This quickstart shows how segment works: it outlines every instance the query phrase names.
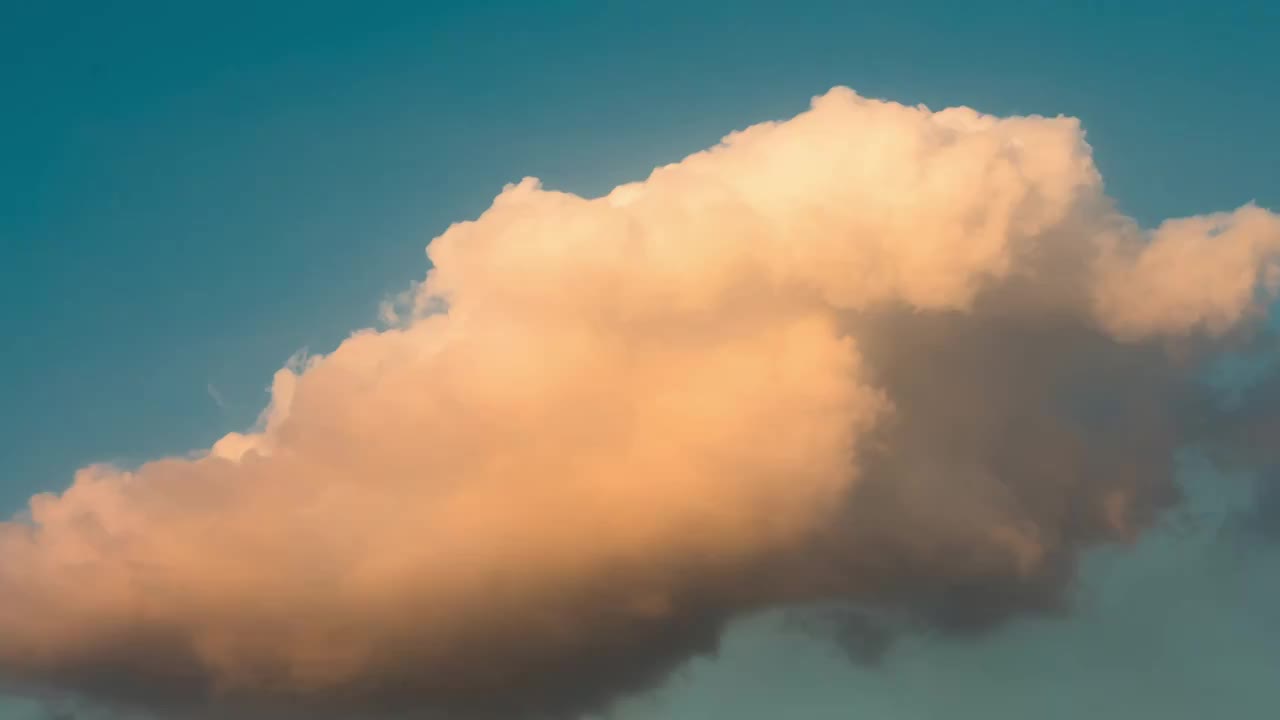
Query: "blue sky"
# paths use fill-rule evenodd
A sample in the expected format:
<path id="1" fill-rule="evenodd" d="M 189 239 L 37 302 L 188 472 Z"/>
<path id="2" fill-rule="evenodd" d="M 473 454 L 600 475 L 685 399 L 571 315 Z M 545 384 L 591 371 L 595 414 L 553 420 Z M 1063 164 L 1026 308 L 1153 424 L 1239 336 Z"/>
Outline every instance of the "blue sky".
<path id="1" fill-rule="evenodd" d="M 379 301 L 425 274 L 424 245 L 452 222 L 477 216 L 504 184 L 532 174 L 553 188 L 593 195 L 713 143 L 728 130 L 801 111 L 812 96 L 840 83 L 870 96 L 937 107 L 963 103 L 991 113 L 1069 114 L 1082 118 L 1111 196 L 1140 222 L 1234 207 L 1248 201 L 1280 208 L 1280 157 L 1277 28 L 1280 10 L 1266 2 L 875 2 L 597 2 L 354 3 L 248 3 L 11 4 L 0 10 L 0 321 L 0 513 L 17 512 L 32 493 L 61 489 L 87 461 L 132 462 L 200 447 L 251 422 L 263 406 L 271 373 L 300 348 L 328 351 L 353 329 L 374 324 Z M 731 687 L 749 686 L 753 653 L 731 654 L 703 675 L 654 717 L 714 717 L 696 709 Z M 790 693 L 852 671 L 807 645 L 795 653 L 813 674 L 792 679 Z M 845 709 L 884 690 L 856 692 L 861 675 L 812 717 L 851 717 Z M 867 702 L 876 718 L 939 717 L 929 711 Z M 741 642 L 790 647 L 777 629 L 744 629 Z M 946 680 L 901 680 L 899 700 Z M 1164 717 L 1204 717 L 1175 702 Z M 990 717 L 1026 717 L 1027 708 L 1007 707 Z M 1203 617 L 1216 600 L 1206 599 L 1186 616 Z M 1096 717 L 1158 717 L 1142 710 Z M 1268 699 L 1263 686 L 1254 684 L 1254 703 Z M 1264 717 L 1243 708 L 1230 717 Z"/>

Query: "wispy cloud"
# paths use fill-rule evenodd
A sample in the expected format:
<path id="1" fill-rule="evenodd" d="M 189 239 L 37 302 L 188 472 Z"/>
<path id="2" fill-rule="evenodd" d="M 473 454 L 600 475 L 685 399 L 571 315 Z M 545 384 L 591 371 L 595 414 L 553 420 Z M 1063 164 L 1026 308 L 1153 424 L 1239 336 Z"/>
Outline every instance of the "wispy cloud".
<path id="1" fill-rule="evenodd" d="M 208 396 L 212 399 L 216 406 L 223 410 L 227 410 L 227 403 L 218 389 L 210 382 L 206 387 Z"/>

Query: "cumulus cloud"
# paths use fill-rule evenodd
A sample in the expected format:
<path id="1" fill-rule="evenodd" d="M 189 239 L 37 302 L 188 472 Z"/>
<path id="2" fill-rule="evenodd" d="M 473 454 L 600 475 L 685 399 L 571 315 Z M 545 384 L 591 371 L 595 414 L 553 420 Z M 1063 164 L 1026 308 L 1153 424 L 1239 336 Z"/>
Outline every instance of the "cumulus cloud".
<path id="1" fill-rule="evenodd" d="M 963 107 L 934 111 L 863 98 L 838 87 L 791 121 L 762 123 L 598 199 L 550 191 L 531 178 L 506 188 L 479 219 L 454 225 L 427 247 L 433 268 L 421 285 L 383 313 L 392 327 L 355 333 L 330 354 L 296 359 L 275 375 L 270 406 L 252 432 L 228 434 L 198 459 L 162 459 L 133 470 L 87 467 L 64 494 L 33 497 L 28 517 L 0 526 L 0 671 L 12 681 L 180 715 L 204 710 L 472 717 L 571 717 L 656 682 L 684 658 L 714 650 L 722 625 L 745 611 L 792 604 L 844 602 L 906 614 L 949 631 L 980 631 L 1015 613 L 1063 609 L 1078 552 L 1093 543 L 1131 538 L 1177 498 L 1169 469 L 1176 446 L 1200 440 L 1207 412 L 1196 376 L 1204 354 L 1242 334 L 1280 287 L 1280 218 L 1255 206 L 1141 230 L 1108 202 L 1079 123 L 1071 118 L 993 117 Z"/>

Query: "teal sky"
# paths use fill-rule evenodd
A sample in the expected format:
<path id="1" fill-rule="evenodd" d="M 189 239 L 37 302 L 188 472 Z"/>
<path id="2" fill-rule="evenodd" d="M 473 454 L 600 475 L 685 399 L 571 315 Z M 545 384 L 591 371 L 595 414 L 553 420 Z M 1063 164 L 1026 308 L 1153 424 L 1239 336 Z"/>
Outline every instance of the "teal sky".
<path id="1" fill-rule="evenodd" d="M 966 104 L 991 113 L 1069 114 L 1082 118 L 1111 196 L 1141 222 L 1236 207 L 1247 201 L 1280 208 L 1280 88 L 1279 7 L 1269 2 L 688 2 L 547 2 L 408 3 L 9 3 L 0 10 L 0 489 L 0 514 L 18 511 L 32 493 L 61 489 L 89 461 L 131 462 L 206 446 L 222 434 L 249 425 L 265 403 L 270 374 L 302 347 L 327 352 L 352 330 L 375 323 L 379 301 L 425 275 L 425 244 L 451 222 L 476 217 L 506 183 L 533 174 L 553 188 L 594 195 L 711 144 L 732 128 L 796 113 L 833 84 L 907 103 Z M 1099 557 L 1090 570 L 1103 608 L 1052 627 L 1017 627 L 972 647 L 925 646 L 887 670 L 855 670 L 830 649 L 763 617 L 734 632 L 720 660 L 700 660 L 665 691 L 624 710 L 628 718 L 1126 718 L 1269 718 L 1280 700 L 1280 634 L 1272 609 L 1280 598 L 1280 556 L 1265 548 L 1225 570 L 1212 546 L 1155 538 L 1128 555 Z M 1129 632 L 1147 652 L 1130 657 L 1113 648 Z M 1166 616 L 1142 617 L 1149 597 L 1168 598 Z"/>

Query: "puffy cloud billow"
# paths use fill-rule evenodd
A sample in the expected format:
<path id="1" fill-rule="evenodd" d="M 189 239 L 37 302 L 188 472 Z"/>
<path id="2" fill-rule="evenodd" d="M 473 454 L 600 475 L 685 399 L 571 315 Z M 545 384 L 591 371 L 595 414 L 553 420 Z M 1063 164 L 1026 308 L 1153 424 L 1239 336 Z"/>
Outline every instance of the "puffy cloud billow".
<path id="1" fill-rule="evenodd" d="M 1178 500 L 1171 469 L 1176 448 L 1199 443 L 1239 457 L 1273 418 L 1252 407 L 1228 434 L 1201 378 L 1213 352 L 1260 342 L 1250 331 L 1280 289 L 1280 217 L 1252 205 L 1142 230 L 1108 201 L 1078 121 L 1069 118 L 993 117 L 963 107 L 934 111 L 863 98 L 838 87 L 792 120 L 759 124 L 597 199 L 550 191 L 531 178 L 506 188 L 477 220 L 456 224 L 428 245 L 433 270 L 388 313 L 389 327 L 355 333 L 330 354 L 295 361 L 275 375 L 270 406 L 253 432 L 229 434 L 197 458 L 163 458 L 134 470 L 87 467 L 63 494 L 33 497 L 28 514 L 0 526 L 0 678 L 35 692 L 65 693 L 176 717 L 227 714 L 523 718 L 570 718 L 657 682 L 687 657 L 714 651 L 720 630 L 737 615 L 772 607 L 838 603 L 958 633 L 980 632 L 1020 613 L 1065 611 L 1078 554 L 1093 544 L 1132 539 Z"/>

